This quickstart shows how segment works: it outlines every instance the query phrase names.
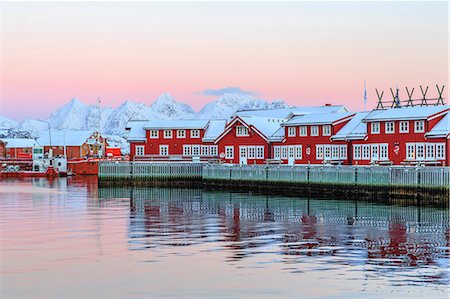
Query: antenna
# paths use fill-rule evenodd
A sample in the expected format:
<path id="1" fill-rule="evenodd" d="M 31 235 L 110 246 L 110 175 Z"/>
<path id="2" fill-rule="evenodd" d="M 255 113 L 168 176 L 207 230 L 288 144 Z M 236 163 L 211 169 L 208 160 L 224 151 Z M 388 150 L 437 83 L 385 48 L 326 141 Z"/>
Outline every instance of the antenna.
<path id="1" fill-rule="evenodd" d="M 366 80 L 364 80 L 364 111 L 366 111 L 367 97 L 366 84 Z"/>

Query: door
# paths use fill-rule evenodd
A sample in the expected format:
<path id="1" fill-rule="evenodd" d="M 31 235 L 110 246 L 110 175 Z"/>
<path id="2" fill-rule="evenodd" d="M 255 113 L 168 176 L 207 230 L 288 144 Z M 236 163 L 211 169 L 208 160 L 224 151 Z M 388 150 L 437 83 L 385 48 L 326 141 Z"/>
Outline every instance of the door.
<path id="1" fill-rule="evenodd" d="M 242 165 L 246 165 L 247 163 L 247 148 L 248 147 L 243 146 L 239 147 L 239 163 Z"/>
<path id="2" fill-rule="evenodd" d="M 293 146 L 289 146 L 288 149 L 288 164 L 290 165 L 294 165 L 295 163 L 295 147 Z"/>

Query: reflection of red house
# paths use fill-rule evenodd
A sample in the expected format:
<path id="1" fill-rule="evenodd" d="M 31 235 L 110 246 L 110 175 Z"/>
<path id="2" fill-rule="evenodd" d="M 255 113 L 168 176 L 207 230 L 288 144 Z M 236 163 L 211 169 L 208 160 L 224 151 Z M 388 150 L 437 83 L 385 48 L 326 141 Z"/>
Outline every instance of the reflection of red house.
<path id="1" fill-rule="evenodd" d="M 38 142 L 34 139 L 26 138 L 3 138 L 1 140 L 3 144 L 4 148 L 0 154 L 7 158 L 31 159 L 32 159 L 32 151 L 33 147 L 39 146 Z M 1 150 L 1 144 L 0 147 Z"/>

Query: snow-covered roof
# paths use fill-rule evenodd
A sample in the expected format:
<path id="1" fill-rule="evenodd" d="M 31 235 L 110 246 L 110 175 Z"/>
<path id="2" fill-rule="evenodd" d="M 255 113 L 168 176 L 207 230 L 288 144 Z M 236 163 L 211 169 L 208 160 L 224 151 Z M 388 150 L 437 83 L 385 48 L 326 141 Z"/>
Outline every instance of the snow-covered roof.
<path id="1" fill-rule="evenodd" d="M 226 120 L 210 120 L 204 134 L 204 136 L 202 140 L 205 142 L 213 142 L 224 130 L 226 126 L 227 122 Z"/>
<path id="2" fill-rule="evenodd" d="M 128 141 L 145 141 L 146 139 L 146 132 L 144 128 L 144 127 L 148 121 L 137 120 L 135 121 L 129 121 L 126 126 L 126 128 L 129 132 L 127 138 Z"/>
<path id="3" fill-rule="evenodd" d="M 292 116 L 289 120 L 285 122 L 283 126 L 300 125 L 312 125 L 331 124 L 337 121 L 348 117 L 352 115 L 352 113 L 345 112 L 341 113 L 330 113 L 322 114 L 316 113 L 298 116 Z"/>
<path id="4" fill-rule="evenodd" d="M 269 140 L 273 142 L 274 141 L 282 141 L 285 137 L 285 128 L 280 126 L 280 128 L 274 133 L 269 137 Z"/>
<path id="5" fill-rule="evenodd" d="M 197 120 L 153 120 L 149 121 L 145 124 L 144 128 L 149 130 L 154 129 L 204 129 L 208 123 L 208 120 L 199 120 L 195 119 Z"/>
<path id="6" fill-rule="evenodd" d="M 303 115 L 315 113 L 333 113 L 348 112 L 344 105 L 330 105 L 328 106 L 312 106 L 296 107 L 277 109 L 248 110 L 237 111 L 233 116 L 248 117 L 252 116 L 263 117 L 287 118 L 291 115 Z"/>
<path id="7" fill-rule="evenodd" d="M 374 110 L 362 121 L 369 122 L 378 121 L 401 120 L 411 120 L 426 119 L 429 117 L 449 109 L 449 106 L 418 106 L 414 107 L 409 107 L 395 108 L 383 110 Z"/>
<path id="8" fill-rule="evenodd" d="M 267 137 L 271 136 L 280 129 L 280 127 L 284 120 L 283 118 L 263 117 L 241 117 L 241 118 L 245 123 L 254 127 L 260 132 Z"/>
<path id="9" fill-rule="evenodd" d="M 42 146 L 80 146 L 84 144 L 94 133 L 94 131 L 69 130 L 68 130 L 50 130 L 50 136 L 48 131 L 43 131 L 37 141 Z M 51 142 L 49 141 L 51 137 Z"/>
<path id="10" fill-rule="evenodd" d="M 450 113 L 447 113 L 445 117 L 440 120 L 426 135 L 427 138 L 432 138 L 447 137 L 450 133 Z"/>
<path id="11" fill-rule="evenodd" d="M 31 148 L 37 146 L 39 146 L 39 144 L 35 139 L 27 138 L 3 138 L 1 139 L 0 139 L 4 144 L 5 142 L 5 148 Z"/>
<path id="12" fill-rule="evenodd" d="M 353 116 L 351 120 L 340 129 L 336 134 L 331 137 L 332 140 L 359 140 L 364 139 L 367 133 L 367 123 L 361 121 L 371 112 L 358 112 Z"/>

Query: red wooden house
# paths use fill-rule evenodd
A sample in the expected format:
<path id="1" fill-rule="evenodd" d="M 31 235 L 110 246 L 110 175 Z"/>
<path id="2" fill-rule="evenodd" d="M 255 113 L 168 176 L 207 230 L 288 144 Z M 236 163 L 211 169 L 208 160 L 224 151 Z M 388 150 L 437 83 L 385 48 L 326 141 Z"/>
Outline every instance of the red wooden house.
<path id="1" fill-rule="evenodd" d="M 342 113 L 315 114 L 301 115 L 292 115 L 282 126 L 284 130 L 284 137 L 282 141 L 273 144 L 273 158 L 289 164 L 320 164 L 325 163 L 348 164 L 347 144 L 346 141 L 334 141 L 330 138 L 346 125 L 352 118 L 354 114 L 344 112 Z"/>
<path id="2" fill-rule="evenodd" d="M 384 110 L 374 110 L 365 117 L 362 121 L 367 123 L 367 135 L 365 139 L 353 143 L 353 160 L 354 164 L 366 165 L 373 164 L 404 165 L 414 165 L 418 164 L 435 165 L 449 164 L 446 160 L 448 142 L 446 138 L 438 134 L 433 136 L 433 128 L 444 119 L 449 110 L 449 106 L 418 106 L 416 107 L 410 107 L 396 108 Z"/>
<path id="3" fill-rule="evenodd" d="M 33 147 L 38 147 L 39 143 L 35 139 L 27 138 L 4 138 L 0 140 L 4 143 L 4 149 L 2 152 L 6 158 L 23 159 L 32 159 L 32 153 Z"/>
<path id="4" fill-rule="evenodd" d="M 6 147 L 5 142 L 3 142 L 0 138 L 0 158 L 5 158 L 6 156 Z"/>
<path id="5" fill-rule="evenodd" d="M 130 155 L 132 160 L 143 159 L 171 160 L 174 161 L 178 160 L 207 159 L 218 158 L 218 147 L 214 142 L 218 135 L 222 132 L 226 122 L 225 120 L 156 120 L 144 122 L 129 122 L 130 134 L 127 139 L 130 143 Z"/>
<path id="6" fill-rule="evenodd" d="M 245 117 L 235 116 L 228 124 L 223 132 L 214 142 L 218 147 L 220 157 L 223 162 L 234 164 L 264 164 L 271 156 L 271 138 L 276 138 L 277 132 L 280 132 L 280 127 L 284 119 L 280 118 L 260 117 Z"/>

